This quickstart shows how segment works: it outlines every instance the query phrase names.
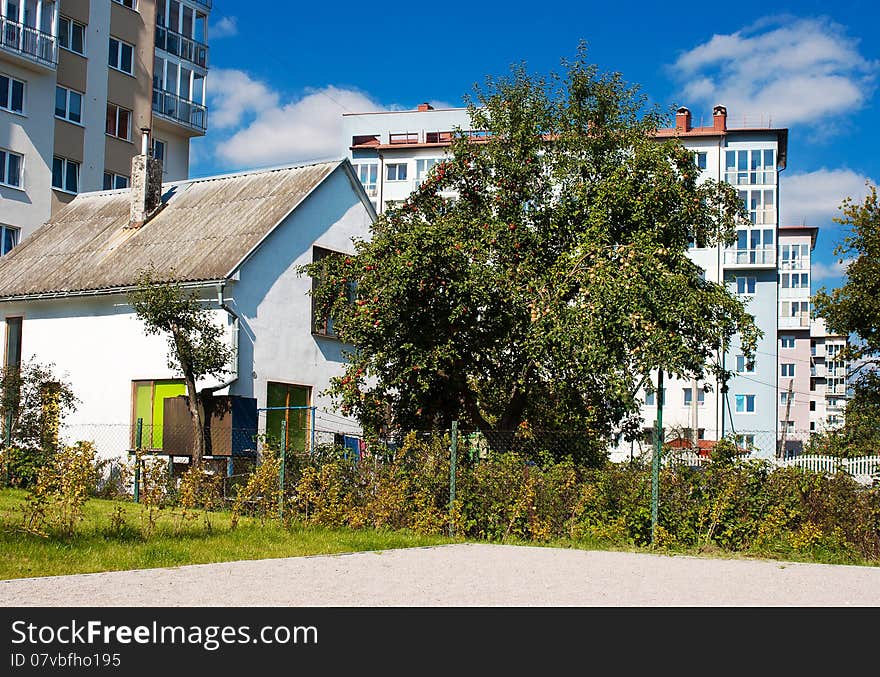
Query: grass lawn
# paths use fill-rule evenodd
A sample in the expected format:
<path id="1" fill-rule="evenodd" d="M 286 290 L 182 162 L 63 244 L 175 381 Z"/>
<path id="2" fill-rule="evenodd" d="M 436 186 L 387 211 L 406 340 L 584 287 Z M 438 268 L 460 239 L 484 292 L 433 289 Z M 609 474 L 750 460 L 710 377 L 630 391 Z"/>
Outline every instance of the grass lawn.
<path id="1" fill-rule="evenodd" d="M 275 522 L 260 524 L 258 520 L 242 518 L 235 530 L 230 530 L 230 514 L 223 512 L 211 513 L 212 531 L 206 532 L 201 518 L 178 527 L 179 520 L 167 510 L 163 510 L 151 538 L 145 539 L 141 534 L 143 507 L 133 503 L 94 499 L 88 501 L 85 508 L 85 519 L 79 526 L 77 535 L 69 539 L 44 538 L 16 530 L 14 525 L 22 519 L 17 509 L 28 493 L 22 490 L 4 489 L 0 491 L 0 579 L 161 567 L 240 560 L 310 555 L 436 545 L 451 542 L 450 539 L 389 531 L 337 529 L 298 525 L 283 529 Z M 119 535 L 110 534 L 111 515 L 118 505 L 123 506 L 129 527 Z"/>

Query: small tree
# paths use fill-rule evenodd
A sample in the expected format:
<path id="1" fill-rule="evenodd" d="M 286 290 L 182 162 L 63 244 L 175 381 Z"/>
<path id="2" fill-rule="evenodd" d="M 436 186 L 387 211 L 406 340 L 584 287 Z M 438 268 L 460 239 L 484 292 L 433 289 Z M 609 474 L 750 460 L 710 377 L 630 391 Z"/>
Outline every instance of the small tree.
<path id="1" fill-rule="evenodd" d="M 187 388 L 187 402 L 192 424 L 194 442 L 192 460 L 193 467 L 200 466 L 206 447 L 205 415 L 203 402 L 196 388 L 196 381 L 209 376 L 220 377 L 229 373 L 229 364 L 232 357 L 232 350 L 223 340 L 223 329 L 212 320 L 212 315 L 195 293 L 186 291 L 177 283 L 160 279 L 154 268 L 143 270 L 137 280 L 138 287 L 127 296 L 139 319 L 143 321 L 147 335 L 167 335 L 169 345 L 168 366 L 182 375 Z M 167 278 L 173 278 L 172 272 Z"/>

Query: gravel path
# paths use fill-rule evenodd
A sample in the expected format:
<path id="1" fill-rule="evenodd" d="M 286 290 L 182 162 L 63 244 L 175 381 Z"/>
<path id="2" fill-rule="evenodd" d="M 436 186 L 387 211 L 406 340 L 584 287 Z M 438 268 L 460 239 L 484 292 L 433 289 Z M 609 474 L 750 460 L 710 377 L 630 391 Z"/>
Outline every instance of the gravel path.
<path id="1" fill-rule="evenodd" d="M 708 559 L 627 553 L 479 544 L 466 544 L 337 555 L 246 561 L 157 569 L 0 581 L 0 606 L 632 606 L 880 606 L 880 568 L 745 560 Z"/>

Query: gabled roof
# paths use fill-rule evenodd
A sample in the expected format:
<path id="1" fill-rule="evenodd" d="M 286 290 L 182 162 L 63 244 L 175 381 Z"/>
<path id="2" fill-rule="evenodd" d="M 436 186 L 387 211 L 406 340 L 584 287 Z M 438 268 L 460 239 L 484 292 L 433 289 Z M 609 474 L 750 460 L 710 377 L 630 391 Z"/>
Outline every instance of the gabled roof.
<path id="1" fill-rule="evenodd" d="M 129 190 L 82 193 L 0 261 L 0 300 L 96 293 L 133 288 L 142 269 L 152 265 L 163 280 L 190 283 L 226 280 L 277 226 L 336 169 L 344 166 L 359 188 L 347 159 L 189 180 L 163 185 L 163 208 L 141 228 L 129 229 Z"/>

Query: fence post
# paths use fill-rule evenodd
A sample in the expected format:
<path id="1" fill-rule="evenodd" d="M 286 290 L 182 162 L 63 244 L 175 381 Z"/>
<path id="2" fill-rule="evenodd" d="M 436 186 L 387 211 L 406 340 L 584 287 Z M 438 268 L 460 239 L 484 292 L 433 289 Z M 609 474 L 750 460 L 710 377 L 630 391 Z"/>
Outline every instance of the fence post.
<path id="1" fill-rule="evenodd" d="M 652 485 L 651 508 L 651 543 L 652 547 L 656 547 L 656 533 L 658 524 L 659 510 L 659 482 L 660 460 L 663 442 L 663 434 L 662 413 L 664 401 L 663 372 L 661 367 L 658 378 L 657 401 L 656 442 L 652 462 Z"/>
<path id="2" fill-rule="evenodd" d="M 452 421 L 451 436 L 450 469 L 450 487 L 449 510 L 449 534 L 450 538 L 454 537 L 454 525 L 453 510 L 456 493 L 456 468 L 457 454 L 458 432 L 458 421 Z"/>
<path id="3" fill-rule="evenodd" d="M 286 454 L 286 437 L 287 429 L 286 420 L 281 420 L 281 449 L 280 453 L 281 461 L 279 475 L 279 519 L 283 521 L 284 511 L 284 494 L 285 476 Z"/>
<path id="4" fill-rule="evenodd" d="M 140 492 L 141 466 L 140 452 L 142 444 L 143 420 L 142 418 L 138 418 L 136 424 L 136 435 L 135 442 L 136 458 L 134 484 L 134 501 L 139 504 Z"/>
<path id="5" fill-rule="evenodd" d="M 311 415 L 310 430 L 311 435 L 310 454 L 314 454 L 315 445 L 316 427 L 316 406 L 310 407 L 311 411 Z"/>

